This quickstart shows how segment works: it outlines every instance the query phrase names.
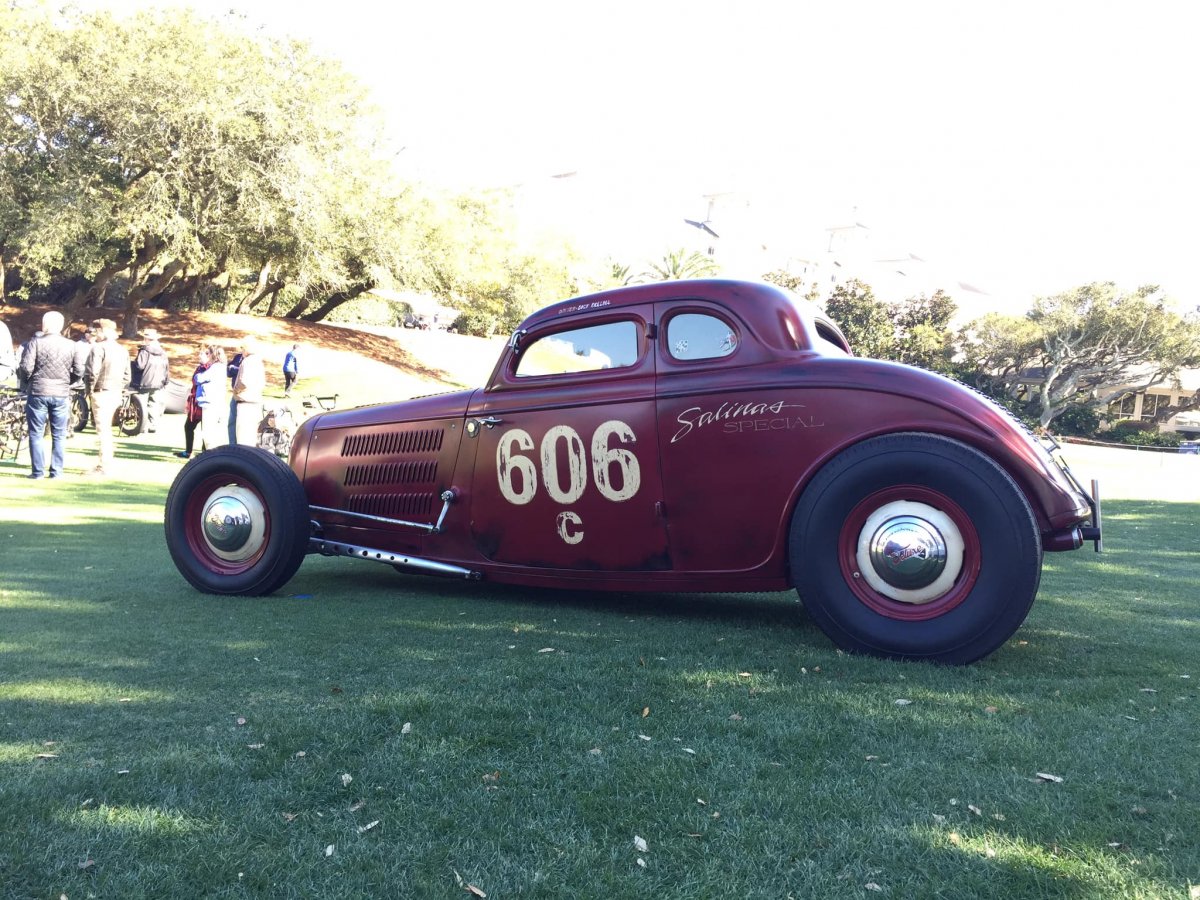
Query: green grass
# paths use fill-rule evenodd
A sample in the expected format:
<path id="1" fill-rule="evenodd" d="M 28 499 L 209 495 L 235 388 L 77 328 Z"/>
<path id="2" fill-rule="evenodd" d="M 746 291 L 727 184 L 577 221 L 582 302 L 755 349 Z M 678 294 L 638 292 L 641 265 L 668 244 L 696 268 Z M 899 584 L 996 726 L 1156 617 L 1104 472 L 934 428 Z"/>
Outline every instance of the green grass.
<path id="1" fill-rule="evenodd" d="M 1049 554 L 1039 599 L 1019 635 L 987 660 L 966 669 L 891 663 L 839 654 L 807 619 L 792 595 L 612 595 L 528 590 L 403 576 L 381 565 L 310 557 L 284 592 L 266 599 L 218 599 L 194 593 L 174 570 L 163 543 L 161 504 L 177 463 L 150 437 L 121 446 L 126 479 L 26 482 L 10 460 L 0 470 L 0 897 L 470 897 L 455 875 L 493 897 L 1185 897 L 1200 878 L 1199 666 L 1200 504 L 1124 500 L 1107 503 L 1107 553 Z"/>

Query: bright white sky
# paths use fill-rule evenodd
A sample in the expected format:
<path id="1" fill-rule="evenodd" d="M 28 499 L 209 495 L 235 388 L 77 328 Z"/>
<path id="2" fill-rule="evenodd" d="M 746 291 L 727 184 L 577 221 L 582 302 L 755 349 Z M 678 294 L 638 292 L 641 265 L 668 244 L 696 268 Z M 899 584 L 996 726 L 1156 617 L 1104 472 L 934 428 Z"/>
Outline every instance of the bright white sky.
<path id="1" fill-rule="evenodd" d="M 337 57 L 372 89 L 400 146 L 402 174 L 466 186 L 524 185 L 550 227 L 579 234 L 634 265 L 702 237 L 681 219 L 705 219 L 709 194 L 726 193 L 715 203 L 712 227 L 722 235 L 716 254 L 766 245 L 768 255 L 810 258 L 828 249 L 828 227 L 862 222 L 869 227 L 868 257 L 918 255 L 947 281 L 966 281 L 987 291 L 990 305 L 1018 303 L 1094 280 L 1159 284 L 1190 308 L 1200 301 L 1199 229 L 1200 179 L 1196 107 L 1200 68 L 1189 4 L 1173 2 L 946 2 L 875 0 L 785 3 L 778 0 L 605 0 L 594 4 L 481 0 L 196 0 L 188 5 L 216 16 L 235 9 L 270 32 L 309 40 L 321 54 Z M 117 10 L 156 4 L 144 0 L 91 0 Z"/>

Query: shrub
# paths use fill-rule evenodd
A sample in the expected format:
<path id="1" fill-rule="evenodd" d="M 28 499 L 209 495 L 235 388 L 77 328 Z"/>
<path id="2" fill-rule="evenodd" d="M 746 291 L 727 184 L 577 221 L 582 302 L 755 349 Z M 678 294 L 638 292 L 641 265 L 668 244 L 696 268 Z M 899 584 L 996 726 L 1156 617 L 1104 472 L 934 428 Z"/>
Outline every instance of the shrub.
<path id="1" fill-rule="evenodd" d="M 1086 437 L 1093 437 L 1097 434 L 1100 424 L 1100 418 L 1095 409 L 1087 406 L 1070 406 L 1054 419 L 1053 427 L 1058 433 L 1071 436 Z"/>

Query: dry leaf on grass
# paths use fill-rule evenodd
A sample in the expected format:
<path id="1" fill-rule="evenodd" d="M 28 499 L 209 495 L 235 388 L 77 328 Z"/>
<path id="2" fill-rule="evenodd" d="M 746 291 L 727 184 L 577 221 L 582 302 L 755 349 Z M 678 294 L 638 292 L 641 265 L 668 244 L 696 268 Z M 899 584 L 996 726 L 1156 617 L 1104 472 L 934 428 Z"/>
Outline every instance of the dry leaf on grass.
<path id="1" fill-rule="evenodd" d="M 910 699 L 906 699 L 902 698 L 901 699 L 897 699 L 893 702 L 897 706 L 905 706 L 910 705 L 914 702 Z"/>
<path id="2" fill-rule="evenodd" d="M 364 800 L 360 800 L 352 804 L 348 809 L 348 811 L 353 812 L 359 811 L 361 809 L 366 805 Z"/>
<path id="3" fill-rule="evenodd" d="M 642 734 L 638 734 L 639 739 L 647 742 L 652 741 L 652 737 Z"/>
<path id="4" fill-rule="evenodd" d="M 882 892 L 883 888 L 875 882 L 869 882 L 863 886 L 867 890 L 875 892 Z"/>
<path id="5" fill-rule="evenodd" d="M 331 844 L 326 846 L 324 853 L 325 857 L 333 857 L 335 850 L 335 845 Z"/>
<path id="6" fill-rule="evenodd" d="M 645 860 L 639 856 L 636 860 L 637 865 L 642 868 L 646 868 L 647 865 Z"/>
<path id="7" fill-rule="evenodd" d="M 256 750 L 264 748 L 266 744 L 260 743 L 256 743 L 252 744 L 249 744 L 246 746 L 250 749 Z"/>
<path id="8" fill-rule="evenodd" d="M 641 713 L 641 717 L 644 718 L 648 717 L 650 714 L 650 707 L 646 706 L 643 709 Z"/>
<path id="9" fill-rule="evenodd" d="M 602 755 L 602 751 L 600 747 L 596 747 L 589 750 L 589 754 L 594 755 Z"/>
<path id="10" fill-rule="evenodd" d="M 728 717 L 732 721 L 742 721 L 743 717 L 740 713 L 734 712 Z"/>
<path id="11" fill-rule="evenodd" d="M 341 781 L 344 786 L 348 787 L 351 782 L 353 781 L 353 777 L 348 773 L 343 773 L 341 776 Z"/>
<path id="12" fill-rule="evenodd" d="M 500 780 L 501 774 L 499 771 L 494 771 L 490 773 L 485 773 L 482 777 L 482 782 L 489 784 L 495 784 Z"/>
<path id="13" fill-rule="evenodd" d="M 635 835 L 633 839 L 633 844 L 636 850 L 643 853 L 648 852 L 648 844 L 642 837 Z"/>
<path id="14" fill-rule="evenodd" d="M 412 726 L 411 722 L 407 722 L 403 724 L 401 730 L 401 734 L 406 735 L 410 734 L 412 730 Z"/>
<path id="15" fill-rule="evenodd" d="M 977 816 L 982 816 L 981 809 L 974 805 L 968 804 L 968 810 Z"/>
<path id="16" fill-rule="evenodd" d="M 486 898 L 486 893 L 475 885 L 467 882 L 463 878 L 456 870 L 452 870 L 456 881 L 457 886 L 474 896 L 481 898 Z"/>
<path id="17" fill-rule="evenodd" d="M 994 715 L 999 711 L 997 706 L 987 706 L 984 710 L 985 713 L 989 715 Z"/>
<path id="18" fill-rule="evenodd" d="M 1055 783 L 1063 783 L 1063 777 L 1048 773 L 1036 772 L 1036 778 L 1041 781 Z"/>
<path id="19" fill-rule="evenodd" d="M 280 815 L 285 821 L 289 823 L 293 821 L 297 818 L 299 814 L 287 812 L 281 812 Z"/>
<path id="20" fill-rule="evenodd" d="M 364 825 L 359 827 L 357 830 L 360 835 L 375 828 L 380 824 L 380 820 L 375 820 Z"/>
<path id="21" fill-rule="evenodd" d="M 236 724 L 239 726 L 243 726 L 246 725 L 247 721 L 244 717 L 238 717 L 236 720 Z"/>
<path id="22" fill-rule="evenodd" d="M 551 653 L 555 652 L 555 649 L 551 647 L 541 648 L 538 652 L 540 654 L 547 653 Z"/>
<path id="23" fill-rule="evenodd" d="M 58 758 L 58 754 L 54 753 L 39 753 L 35 755 L 35 759 L 41 759 L 45 760 Z"/>
<path id="24" fill-rule="evenodd" d="M 95 866 L 95 861 L 91 859 L 86 860 L 77 864 L 80 870 L 87 870 Z"/>

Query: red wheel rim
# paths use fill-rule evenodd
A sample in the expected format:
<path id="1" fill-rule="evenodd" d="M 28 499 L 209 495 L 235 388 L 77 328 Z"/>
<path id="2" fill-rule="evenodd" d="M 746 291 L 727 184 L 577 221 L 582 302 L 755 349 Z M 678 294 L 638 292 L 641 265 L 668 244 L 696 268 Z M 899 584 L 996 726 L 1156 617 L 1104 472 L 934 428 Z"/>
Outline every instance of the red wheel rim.
<path id="1" fill-rule="evenodd" d="M 252 555 L 244 559 L 233 561 L 223 558 L 214 551 L 205 534 L 205 514 L 213 497 L 231 486 L 248 492 L 256 498 L 262 509 L 266 510 L 266 504 L 261 494 L 254 485 L 239 477 L 229 474 L 222 474 L 207 477 L 190 492 L 183 510 L 184 534 L 188 548 L 197 560 L 207 569 L 214 574 L 226 576 L 237 575 L 250 570 L 262 557 L 270 543 L 271 525 L 269 516 L 263 515 L 264 533 L 260 545 Z"/>
<path id="2" fill-rule="evenodd" d="M 873 493 L 858 503 L 844 521 L 839 535 L 838 548 L 839 564 L 846 584 L 862 603 L 878 614 L 901 621 L 924 621 L 943 615 L 961 604 L 970 593 L 978 579 L 980 564 L 980 546 L 978 534 L 972 521 L 960 507 L 946 495 L 926 487 L 913 485 L 900 485 Z M 920 603 L 903 602 L 881 593 L 869 584 L 862 575 L 857 555 L 860 536 L 869 518 L 884 505 L 899 501 L 924 504 L 947 515 L 958 531 L 963 543 L 963 556 L 961 569 L 948 589 L 936 598 Z"/>

